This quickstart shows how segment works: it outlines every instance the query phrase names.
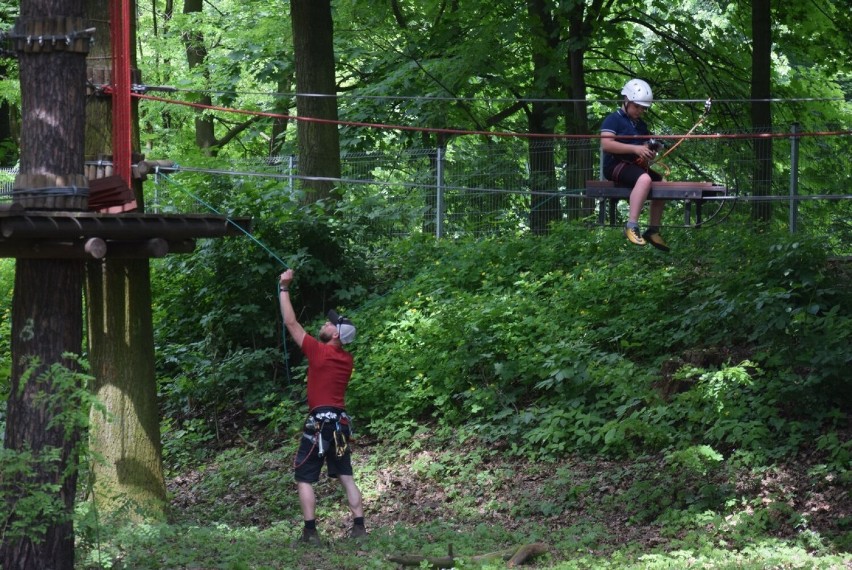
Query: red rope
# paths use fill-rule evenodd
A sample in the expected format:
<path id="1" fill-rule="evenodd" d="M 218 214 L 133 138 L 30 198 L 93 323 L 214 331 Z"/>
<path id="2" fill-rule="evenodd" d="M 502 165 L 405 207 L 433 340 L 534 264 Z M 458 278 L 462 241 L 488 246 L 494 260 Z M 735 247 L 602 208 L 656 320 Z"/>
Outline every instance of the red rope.
<path id="1" fill-rule="evenodd" d="M 364 127 L 395 130 L 412 131 L 458 135 L 475 135 L 505 137 L 567 139 L 591 139 L 600 138 L 600 135 L 590 134 L 566 134 L 501 132 L 421 127 L 325 119 L 319 118 L 287 115 L 276 113 L 238 109 L 169 99 L 132 92 L 132 96 L 142 99 L 208 110 L 255 116 L 275 118 L 287 120 L 337 124 L 341 126 Z M 852 135 L 852 130 L 840 131 L 781 133 L 691 135 L 687 137 L 681 135 L 646 135 L 618 138 L 657 139 L 679 139 L 683 138 L 698 139 L 732 139 L 777 138 L 823 136 L 847 136 Z"/>
<path id="2" fill-rule="evenodd" d="M 131 167 L 132 157 L 131 128 L 131 68 L 130 45 L 130 11 L 129 0 L 111 0 L 110 4 L 111 18 L 111 44 L 113 60 L 112 71 L 112 115 L 113 119 L 112 134 L 113 158 L 114 172 L 123 179 L 127 185 L 131 186 Z"/>

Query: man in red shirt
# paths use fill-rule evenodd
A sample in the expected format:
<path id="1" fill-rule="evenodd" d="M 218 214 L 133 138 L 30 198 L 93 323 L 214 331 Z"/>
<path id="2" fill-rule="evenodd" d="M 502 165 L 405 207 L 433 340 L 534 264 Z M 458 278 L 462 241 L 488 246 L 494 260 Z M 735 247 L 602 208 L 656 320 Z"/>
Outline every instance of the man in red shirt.
<path id="1" fill-rule="evenodd" d="M 361 493 L 354 481 L 348 442 L 350 434 L 349 419 L 346 414 L 344 397 L 353 369 L 353 357 L 342 346 L 354 340 L 356 329 L 350 320 L 340 316 L 333 310 L 328 313 L 329 320 L 320 329 L 317 339 L 307 333 L 296 318 L 288 292 L 295 273 L 289 269 L 279 276 L 279 300 L 285 326 L 308 360 L 307 389 L 309 413 L 294 464 L 295 477 L 304 523 L 301 541 L 313 545 L 320 545 L 315 518 L 316 499 L 313 486 L 318 480 L 323 463 L 327 465 L 328 476 L 339 480 L 345 492 L 354 521 L 349 537 L 356 538 L 366 536 Z"/>

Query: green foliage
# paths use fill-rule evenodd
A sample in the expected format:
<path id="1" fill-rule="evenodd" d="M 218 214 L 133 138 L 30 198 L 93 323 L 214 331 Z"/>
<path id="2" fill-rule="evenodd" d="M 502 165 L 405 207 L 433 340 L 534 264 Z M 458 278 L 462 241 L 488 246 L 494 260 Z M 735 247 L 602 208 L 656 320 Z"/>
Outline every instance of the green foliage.
<path id="1" fill-rule="evenodd" d="M 382 298 L 368 304 L 356 314 L 363 325 L 355 351 L 358 364 L 349 400 L 385 433 L 387 424 L 405 425 L 413 419 L 458 427 L 491 442 L 505 441 L 515 453 L 546 456 L 577 451 L 632 454 L 701 442 L 776 456 L 789 454 L 824 430 L 835 429 L 848 390 L 843 371 L 849 364 L 849 287 L 829 271 L 821 246 L 782 234 L 744 237 L 735 230 L 682 237 L 678 252 L 665 259 L 643 257 L 619 247 L 617 236 L 563 225 L 546 238 L 504 238 L 471 242 L 405 242 L 394 248 L 384 267 L 398 267 L 398 285 Z M 641 283 L 641 294 L 632 295 L 616 286 L 627 275 Z"/>
<path id="2" fill-rule="evenodd" d="M 67 478 L 76 476 L 79 469 L 79 458 L 85 454 L 85 441 L 79 437 L 89 425 L 89 410 L 105 414 L 105 409 L 87 389 L 92 378 L 83 372 L 71 369 L 57 362 L 44 368 L 34 359 L 24 371 L 20 380 L 22 390 L 27 383 L 39 385 L 43 388 L 36 391 L 33 402 L 49 420 L 45 429 L 57 431 L 72 444 L 69 454 L 65 456 L 66 450 L 55 446 L 46 445 L 37 450 L 26 447 L 20 450 L 0 449 L 0 520 L 0 537 L 4 540 L 18 540 L 24 538 L 39 543 L 51 528 L 73 516 L 66 510 L 65 499 L 59 491 Z M 86 370 L 86 363 L 73 355 L 67 354 L 63 357 L 80 369 Z"/>
<path id="3" fill-rule="evenodd" d="M 14 281 L 14 260 L 4 259 L 0 261 L 0 311 L 0 432 L 5 433 L 6 417 L 6 404 L 11 384 L 11 318 L 12 296 Z"/>
<path id="4" fill-rule="evenodd" d="M 337 213 L 332 203 L 316 202 L 304 205 L 301 193 L 282 194 L 276 183 L 221 179 L 210 185 L 200 178 L 169 179 L 169 191 L 175 195 L 198 196 L 217 211 L 252 212 L 254 240 L 243 238 L 204 241 L 194 255 L 166 258 L 152 268 L 156 303 L 154 310 L 157 350 L 157 365 L 164 411 L 176 420 L 175 430 L 184 418 L 204 418 L 215 432 L 217 419 L 225 412 L 239 409 L 278 423 L 266 407 L 287 398 L 303 384 L 304 376 L 297 376 L 302 355 L 284 333 L 277 302 L 278 274 L 289 265 L 298 271 L 293 296 L 306 327 L 333 306 L 343 309 L 364 296 L 370 276 L 362 270 L 362 254 L 353 241 L 362 232 L 358 218 Z M 364 274 L 362 281 L 348 277 L 354 274 Z M 286 265 L 275 264 L 284 257 Z"/>
<path id="5" fill-rule="evenodd" d="M 107 525 L 99 530 L 99 542 L 90 541 L 77 551 L 86 568 L 164 568 L 189 567 L 260 568 L 388 568 L 387 555 L 445 556 L 451 543 L 459 568 L 503 568 L 505 560 L 474 564 L 469 557 L 534 542 L 546 542 L 549 552 L 528 563 L 533 568 L 670 568 L 699 562 L 707 568 L 760 568 L 767 559 L 780 568 L 842 568 L 849 551 L 842 548 L 843 524 L 812 526 L 808 497 L 843 497 L 844 483 L 819 472 L 804 477 L 795 460 L 786 465 L 743 467 L 725 459 L 713 448 L 701 445 L 625 461 L 571 458 L 564 461 L 511 461 L 491 447 L 450 433 L 432 431 L 415 437 L 420 446 L 386 443 L 358 448 L 358 476 L 367 509 L 368 538 L 356 546 L 344 538 L 350 516 L 339 486 L 324 477 L 315 487 L 319 499 L 317 514 L 325 544 L 322 549 L 288 548 L 302 527 L 297 494 L 290 481 L 295 442 L 271 451 L 246 448 L 227 450 L 173 480 L 174 504 L 179 505 L 170 524 Z M 828 507 L 841 513 L 842 504 Z"/>

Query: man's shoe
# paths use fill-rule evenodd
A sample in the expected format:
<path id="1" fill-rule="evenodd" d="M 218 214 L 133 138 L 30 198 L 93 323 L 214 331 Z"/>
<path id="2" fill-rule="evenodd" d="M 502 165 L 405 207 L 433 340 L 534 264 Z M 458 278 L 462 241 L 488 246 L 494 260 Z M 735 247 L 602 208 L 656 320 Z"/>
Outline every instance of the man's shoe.
<path id="1" fill-rule="evenodd" d="M 659 233 L 660 232 L 648 230 L 642 234 L 642 236 L 646 242 L 651 244 L 654 247 L 662 251 L 667 252 L 671 250 L 665 241 Z"/>
<path id="2" fill-rule="evenodd" d="M 359 539 L 367 536 L 367 532 L 364 526 L 360 525 L 354 525 L 351 529 L 349 535 L 349 539 Z"/>
<path id="3" fill-rule="evenodd" d="M 316 529 L 310 529 L 304 528 L 298 543 L 302 544 L 306 544 L 312 546 L 320 546 L 321 542 Z"/>
<path id="4" fill-rule="evenodd" d="M 646 242 L 640 234 L 638 227 L 629 227 L 625 226 L 624 233 L 628 240 L 632 243 L 636 245 L 642 246 L 646 245 Z"/>

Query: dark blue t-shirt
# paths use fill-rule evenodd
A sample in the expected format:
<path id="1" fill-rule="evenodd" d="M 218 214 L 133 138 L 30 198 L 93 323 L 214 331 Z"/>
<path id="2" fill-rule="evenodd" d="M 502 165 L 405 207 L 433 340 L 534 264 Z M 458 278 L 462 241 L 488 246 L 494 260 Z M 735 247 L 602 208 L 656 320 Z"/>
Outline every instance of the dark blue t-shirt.
<path id="1" fill-rule="evenodd" d="M 615 135 L 618 142 L 636 145 L 642 145 L 646 143 L 647 139 L 635 138 L 618 138 L 623 136 L 650 135 L 647 125 L 641 118 L 633 122 L 622 108 L 608 115 L 604 120 L 600 129 L 601 133 L 610 133 Z M 604 152 L 604 172 L 610 172 L 617 162 L 624 160 L 624 161 L 633 162 L 637 155 L 633 154 L 619 155 Z"/>

